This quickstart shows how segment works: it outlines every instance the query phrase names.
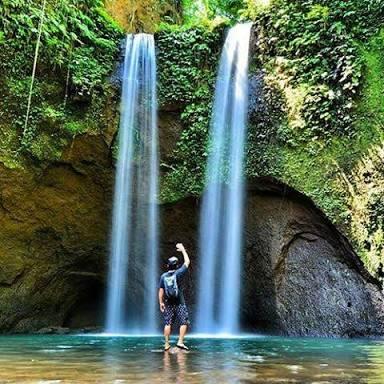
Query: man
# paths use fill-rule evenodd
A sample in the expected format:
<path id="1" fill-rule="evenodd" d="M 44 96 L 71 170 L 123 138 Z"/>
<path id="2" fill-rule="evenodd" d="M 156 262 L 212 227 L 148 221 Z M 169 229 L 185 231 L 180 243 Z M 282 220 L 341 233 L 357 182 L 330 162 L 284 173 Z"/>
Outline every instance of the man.
<path id="1" fill-rule="evenodd" d="M 171 326 L 177 323 L 180 327 L 179 332 L 179 338 L 176 346 L 181 349 L 188 350 L 188 347 L 184 343 L 184 339 L 189 323 L 188 314 L 188 310 L 185 302 L 181 284 L 183 276 L 185 276 L 190 264 L 190 259 L 182 243 L 176 244 L 176 250 L 182 253 L 184 261 L 183 265 L 179 268 L 179 260 L 175 256 L 168 259 L 167 266 L 168 271 L 161 275 L 158 294 L 159 298 L 160 311 L 163 313 L 165 325 L 164 328 L 165 345 L 164 350 L 168 351 L 170 348 L 169 338 L 171 333 Z"/>

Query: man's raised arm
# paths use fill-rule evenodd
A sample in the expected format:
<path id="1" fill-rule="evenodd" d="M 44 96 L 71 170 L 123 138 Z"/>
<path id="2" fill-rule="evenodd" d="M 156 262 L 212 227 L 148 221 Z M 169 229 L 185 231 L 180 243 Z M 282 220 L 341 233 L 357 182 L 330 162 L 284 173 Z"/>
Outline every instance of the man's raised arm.
<path id="1" fill-rule="evenodd" d="M 186 252 L 185 248 L 182 243 L 178 243 L 176 246 L 177 251 L 182 253 L 183 255 L 184 261 L 184 265 L 188 268 L 190 264 L 190 259 L 187 252 Z"/>

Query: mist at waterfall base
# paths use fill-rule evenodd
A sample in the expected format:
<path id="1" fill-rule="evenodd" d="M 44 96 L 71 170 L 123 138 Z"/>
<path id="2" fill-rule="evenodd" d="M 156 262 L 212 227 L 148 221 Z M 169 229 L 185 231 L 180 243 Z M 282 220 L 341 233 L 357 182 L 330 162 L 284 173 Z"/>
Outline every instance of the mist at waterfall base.
<path id="1" fill-rule="evenodd" d="M 235 334 L 239 332 L 239 323 L 241 259 L 244 191 L 243 172 L 244 150 L 246 134 L 246 122 L 248 98 L 248 61 L 251 24 L 239 24 L 229 30 L 221 55 L 219 70 L 216 84 L 214 106 L 210 130 L 210 145 L 206 176 L 207 187 L 203 196 L 200 221 L 199 250 L 200 269 L 196 321 L 196 332 L 204 334 Z"/>
<path id="2" fill-rule="evenodd" d="M 158 252 L 158 209 L 157 205 L 158 183 L 158 142 L 157 119 L 156 70 L 154 36 L 146 34 L 127 35 L 122 83 L 122 89 L 118 155 L 115 180 L 109 274 L 108 279 L 106 326 L 106 332 L 112 334 L 125 334 L 152 333 L 156 331 Z"/>

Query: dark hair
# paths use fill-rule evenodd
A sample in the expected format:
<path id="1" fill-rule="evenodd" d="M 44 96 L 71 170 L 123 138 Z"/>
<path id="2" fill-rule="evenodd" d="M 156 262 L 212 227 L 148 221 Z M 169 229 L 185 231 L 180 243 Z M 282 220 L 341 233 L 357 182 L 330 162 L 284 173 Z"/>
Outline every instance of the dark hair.
<path id="1" fill-rule="evenodd" d="M 170 270 L 177 269 L 179 262 L 178 258 L 175 256 L 173 256 L 169 258 L 167 262 L 167 269 Z"/>

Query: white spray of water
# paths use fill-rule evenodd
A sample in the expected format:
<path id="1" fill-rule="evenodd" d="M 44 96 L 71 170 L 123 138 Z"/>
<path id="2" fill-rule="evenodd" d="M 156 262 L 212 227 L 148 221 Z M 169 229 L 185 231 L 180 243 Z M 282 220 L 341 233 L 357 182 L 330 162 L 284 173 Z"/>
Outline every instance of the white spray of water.
<path id="1" fill-rule="evenodd" d="M 156 65 L 154 39 L 152 35 L 138 34 L 127 36 L 124 66 L 119 137 L 119 149 L 115 185 L 111 247 L 111 259 L 108 284 L 106 332 L 111 333 L 150 333 L 156 330 L 156 295 L 158 247 L 158 210 L 157 206 L 158 182 L 158 145 L 156 83 Z"/>
<path id="2" fill-rule="evenodd" d="M 206 175 L 207 188 L 203 198 L 201 211 L 199 248 L 200 252 L 200 275 L 196 324 L 196 332 L 213 334 L 217 333 L 234 334 L 238 332 L 239 324 L 241 258 L 244 190 L 243 173 L 244 150 L 246 133 L 246 122 L 248 98 L 248 61 L 251 24 L 239 24 L 229 30 L 222 52 L 216 86 L 214 107 L 210 131 L 210 150 Z"/>

